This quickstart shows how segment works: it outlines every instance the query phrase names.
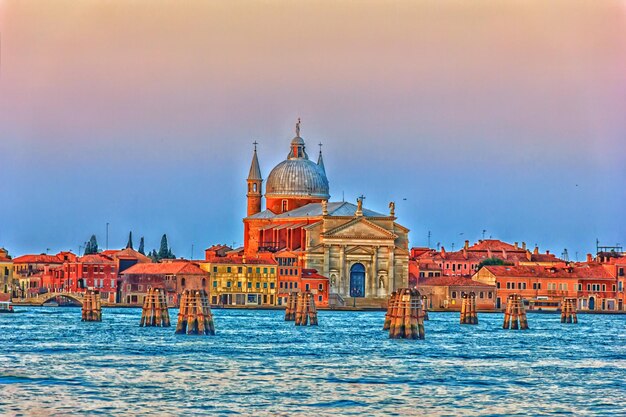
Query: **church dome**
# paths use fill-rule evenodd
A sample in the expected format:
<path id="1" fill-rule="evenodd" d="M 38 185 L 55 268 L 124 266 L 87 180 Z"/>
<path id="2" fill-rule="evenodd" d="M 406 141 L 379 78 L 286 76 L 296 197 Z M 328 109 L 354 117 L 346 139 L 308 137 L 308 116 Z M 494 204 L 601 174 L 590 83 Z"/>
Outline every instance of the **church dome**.
<path id="1" fill-rule="evenodd" d="M 291 147 L 290 152 L 286 160 L 278 164 L 269 174 L 266 185 L 266 198 L 310 198 L 329 199 L 329 184 L 324 169 L 317 164 L 308 159 L 308 156 L 305 151 L 305 142 L 299 135 L 299 124 L 297 127 L 297 135 L 291 142 Z"/>

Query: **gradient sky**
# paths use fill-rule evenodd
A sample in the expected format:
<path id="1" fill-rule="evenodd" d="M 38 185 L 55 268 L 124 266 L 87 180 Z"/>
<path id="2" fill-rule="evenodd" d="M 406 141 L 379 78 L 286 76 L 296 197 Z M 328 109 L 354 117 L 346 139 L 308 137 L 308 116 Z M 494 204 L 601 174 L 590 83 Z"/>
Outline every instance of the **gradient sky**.
<path id="1" fill-rule="evenodd" d="M 353 201 L 363 192 L 366 207 L 386 213 L 389 200 L 395 200 L 399 222 L 411 229 L 411 245 L 426 245 L 428 232 L 449 250 L 482 236 L 529 243 L 559 254 L 567 247 L 572 260 L 594 250 L 596 237 L 604 244 L 626 243 L 626 7 L 622 1 L 412 1 L 402 2 L 184 1 L 0 1 L 1 62 L 0 67 L 0 244 L 13 253 L 74 250 L 94 232 L 105 246 L 105 223 L 110 222 L 110 247 L 124 247 L 129 229 L 146 239 L 147 250 L 158 247 L 161 234 L 167 233 L 176 255 L 187 257 L 214 243 L 242 244 L 242 218 L 245 213 L 245 183 L 254 139 L 259 140 L 259 158 L 265 179 L 272 167 L 286 157 L 296 118 L 302 116 L 302 134 L 314 156 L 321 140 L 333 199 Z"/>

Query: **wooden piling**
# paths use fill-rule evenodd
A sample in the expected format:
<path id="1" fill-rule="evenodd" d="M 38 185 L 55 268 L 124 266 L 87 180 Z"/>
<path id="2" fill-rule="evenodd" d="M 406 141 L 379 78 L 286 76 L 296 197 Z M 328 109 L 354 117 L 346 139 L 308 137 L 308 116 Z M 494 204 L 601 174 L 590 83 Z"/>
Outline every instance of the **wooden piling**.
<path id="1" fill-rule="evenodd" d="M 215 331 L 212 313 L 210 307 L 208 293 L 204 290 L 193 290 L 187 289 L 181 295 L 179 312 L 177 326 L 175 332 L 177 334 L 211 335 L 215 335 Z"/>
<path id="2" fill-rule="evenodd" d="M 314 295 L 309 291 L 304 291 L 306 292 L 297 293 L 296 302 L 296 307 L 295 326 L 305 326 L 309 325 L 314 326 L 318 325 L 317 312 L 314 299 Z"/>
<path id="3" fill-rule="evenodd" d="M 388 331 L 391 325 L 391 319 L 393 310 L 397 301 L 397 299 L 398 295 L 396 291 L 393 291 L 389 298 L 387 306 L 387 311 L 385 317 L 385 321 L 383 327 L 383 331 Z"/>
<path id="4" fill-rule="evenodd" d="M 100 295 L 99 291 L 90 290 L 86 290 L 83 298 L 82 311 L 82 321 L 102 321 L 101 302 Z"/>
<path id="5" fill-rule="evenodd" d="M 285 313 L 285 321 L 295 321 L 296 315 L 297 296 L 297 292 L 290 292 L 287 299 Z"/>
<path id="6" fill-rule="evenodd" d="M 170 318 L 168 310 L 165 292 L 163 289 L 155 288 L 149 288 L 144 299 L 142 314 L 140 322 L 140 327 L 170 327 Z"/>
<path id="7" fill-rule="evenodd" d="M 474 292 L 468 293 L 462 292 L 462 300 L 460 318 L 460 324 L 478 324 L 478 321 L 476 307 L 476 297 Z"/>
<path id="8" fill-rule="evenodd" d="M 578 323 L 577 318 L 576 306 L 577 304 L 577 298 L 566 298 L 562 301 L 561 310 L 561 323 L 576 324 Z"/>
<path id="9" fill-rule="evenodd" d="M 508 297 L 504 320 L 503 329 L 519 330 L 518 329 L 524 330 L 528 329 L 528 324 L 523 301 L 520 295 L 516 294 L 512 294 Z"/>
<path id="10" fill-rule="evenodd" d="M 428 307 L 428 297 L 424 295 L 421 296 L 422 305 L 423 319 L 424 321 L 428 321 L 429 320 Z"/>
<path id="11" fill-rule="evenodd" d="M 389 321 L 389 338 L 395 339 L 399 338 L 412 339 L 425 339 L 424 324 L 424 315 L 423 300 L 418 290 L 404 289 L 400 289 L 390 296 L 389 305 L 391 308 L 389 310 Z"/>

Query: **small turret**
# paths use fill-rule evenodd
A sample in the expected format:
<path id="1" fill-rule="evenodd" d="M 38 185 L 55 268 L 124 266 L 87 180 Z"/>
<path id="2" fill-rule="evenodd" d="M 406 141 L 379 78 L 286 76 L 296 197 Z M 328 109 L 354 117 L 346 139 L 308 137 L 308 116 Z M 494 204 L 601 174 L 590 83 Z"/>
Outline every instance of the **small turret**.
<path id="1" fill-rule="evenodd" d="M 247 216 L 253 215 L 261 211 L 262 197 L 262 183 L 263 181 L 258 160 L 256 147 L 258 143 L 255 140 L 254 145 L 254 151 L 248 178 L 247 183 L 248 188 L 247 195 L 248 204 L 247 205 Z"/>

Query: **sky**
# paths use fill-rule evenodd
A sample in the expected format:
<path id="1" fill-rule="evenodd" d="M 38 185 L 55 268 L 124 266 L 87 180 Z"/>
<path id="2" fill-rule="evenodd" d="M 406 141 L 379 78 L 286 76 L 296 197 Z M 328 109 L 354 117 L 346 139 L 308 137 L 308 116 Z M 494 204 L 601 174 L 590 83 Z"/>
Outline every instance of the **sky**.
<path id="1" fill-rule="evenodd" d="M 410 229 L 411 246 L 432 245 L 459 249 L 465 239 L 475 242 L 483 236 L 520 242 L 559 254 L 566 248 L 572 261 L 594 251 L 597 238 L 602 245 L 626 244 L 626 5 L 620 1 L 314 1 L 185 1 L 57 0 L 53 2 L 0 0 L 0 243 L 13 255 L 74 250 L 95 234 L 103 248 L 109 222 L 109 248 L 124 247 L 130 230 L 136 239 L 145 235 L 147 249 L 157 248 L 164 232 L 177 256 L 200 258 L 202 250 L 214 243 L 242 245 L 247 173 L 256 139 L 263 177 L 287 155 L 297 117 L 302 117 L 301 134 L 313 156 L 322 142 L 332 201 L 353 201 L 363 193 L 365 207 L 386 213 L 389 200 L 396 202 L 397 221 Z"/>

